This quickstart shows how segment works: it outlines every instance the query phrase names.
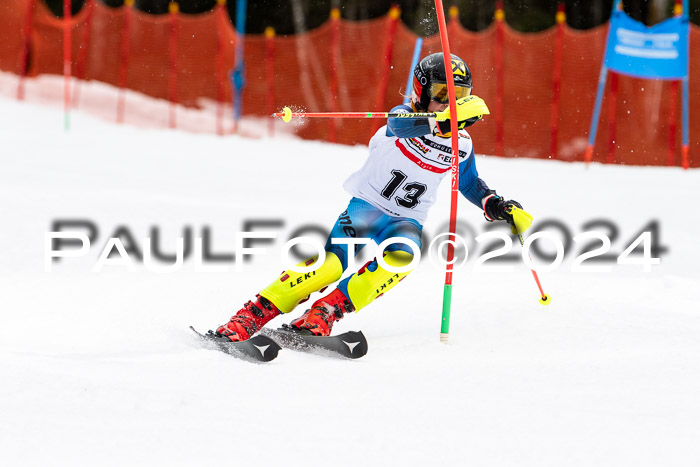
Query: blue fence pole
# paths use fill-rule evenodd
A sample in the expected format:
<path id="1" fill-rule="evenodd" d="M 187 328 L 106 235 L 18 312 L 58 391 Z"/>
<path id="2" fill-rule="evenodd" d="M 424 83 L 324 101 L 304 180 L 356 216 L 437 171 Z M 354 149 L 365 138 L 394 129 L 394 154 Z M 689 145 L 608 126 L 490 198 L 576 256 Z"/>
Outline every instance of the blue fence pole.
<path id="1" fill-rule="evenodd" d="M 234 90 L 234 128 L 237 130 L 242 111 L 242 92 L 246 84 L 245 77 L 244 44 L 244 39 L 246 19 L 247 0 L 237 0 L 236 11 L 236 39 L 235 64 L 230 76 Z"/>
<path id="2" fill-rule="evenodd" d="M 590 127 L 588 145 L 585 160 L 586 158 L 586 163 L 590 163 L 592 159 L 592 153 L 596 138 L 599 122 L 602 100 L 604 95 L 608 69 L 605 65 L 602 65 L 597 89 L 595 105 L 592 119 Z"/>
<path id="3" fill-rule="evenodd" d="M 418 63 L 422 47 L 422 43 L 423 39 L 420 37 L 418 37 L 415 44 L 413 56 L 409 73 L 406 87 L 405 89 L 406 95 L 404 98 L 404 104 L 407 105 L 410 101 L 412 85 L 412 80 L 414 75 L 413 72 Z"/>

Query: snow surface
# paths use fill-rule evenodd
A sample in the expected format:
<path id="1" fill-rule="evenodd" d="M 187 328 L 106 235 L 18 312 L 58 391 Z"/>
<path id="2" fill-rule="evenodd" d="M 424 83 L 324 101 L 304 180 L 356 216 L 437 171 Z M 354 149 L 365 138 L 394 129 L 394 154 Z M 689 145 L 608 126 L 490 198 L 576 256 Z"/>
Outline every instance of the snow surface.
<path id="1" fill-rule="evenodd" d="M 370 343 L 369 355 L 355 362 L 285 351 L 272 363 L 257 366 L 199 346 L 187 328 L 191 324 L 202 330 L 217 327 L 283 269 L 279 246 L 297 226 L 313 223 L 330 227 L 349 199 L 340 184 L 366 158 L 366 149 L 286 138 L 257 140 L 118 126 L 74 112 L 71 132 L 63 132 L 62 110 L 0 98 L 0 465 L 295 465 L 663 466 L 697 466 L 700 459 L 700 309 L 697 199 L 700 194 L 700 171 L 578 164 L 478 156 L 481 176 L 501 193 L 518 199 L 537 219 L 558 218 L 577 235 L 586 221 L 611 219 L 621 231 L 611 250 L 618 255 L 650 219 L 659 220 L 662 244 L 670 249 L 649 274 L 638 266 L 614 265 L 608 273 L 572 273 L 572 254 L 557 270 L 539 275 L 553 303 L 543 308 L 530 272 L 520 263 L 510 272 L 475 272 L 473 258 L 455 277 L 450 344 L 439 343 L 443 274 L 426 260 L 401 285 L 364 310 L 336 324 L 337 332 L 362 328 Z M 239 272 L 197 272 L 191 259 L 172 274 L 158 274 L 137 263 L 135 272 L 107 264 L 99 274 L 91 271 L 111 233 L 125 225 L 142 248 L 151 226 L 159 227 L 164 250 L 171 253 L 187 225 L 200 237 L 203 226 L 211 227 L 214 252 L 233 252 L 235 234 L 248 219 L 284 219 L 278 240 Z M 99 237 L 86 257 L 63 260 L 44 272 L 45 236 L 55 219 L 91 219 L 99 228 Z M 449 183 L 445 182 L 425 228 L 432 236 L 442 230 L 449 211 Z M 459 216 L 479 234 L 486 227 L 480 212 L 461 198 Z M 291 320 L 277 317 L 273 326 Z"/>

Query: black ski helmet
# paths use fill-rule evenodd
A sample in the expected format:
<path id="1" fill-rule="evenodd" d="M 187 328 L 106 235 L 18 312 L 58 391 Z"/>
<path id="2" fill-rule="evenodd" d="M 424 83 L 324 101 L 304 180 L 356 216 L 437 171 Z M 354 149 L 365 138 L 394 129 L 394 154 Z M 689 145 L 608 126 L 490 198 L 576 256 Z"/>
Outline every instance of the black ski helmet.
<path id="1" fill-rule="evenodd" d="M 447 82 L 443 54 L 438 52 L 424 57 L 414 69 L 413 92 L 412 98 L 417 107 L 421 110 L 426 111 L 431 100 L 446 104 L 448 99 L 447 88 Z M 471 93 L 472 83 L 472 78 L 470 70 L 465 62 L 456 55 L 451 54 L 452 70 L 455 84 L 456 98 L 465 97 Z"/>

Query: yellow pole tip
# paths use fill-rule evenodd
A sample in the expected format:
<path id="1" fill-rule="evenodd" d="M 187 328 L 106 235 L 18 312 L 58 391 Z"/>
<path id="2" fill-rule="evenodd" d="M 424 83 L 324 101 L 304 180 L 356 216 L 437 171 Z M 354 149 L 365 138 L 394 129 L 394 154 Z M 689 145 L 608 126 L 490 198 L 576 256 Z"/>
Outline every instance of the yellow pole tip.
<path id="1" fill-rule="evenodd" d="M 227 1 L 228 0 L 217 0 L 217 4 L 223 6 L 225 6 Z"/>
<path id="2" fill-rule="evenodd" d="M 504 21 L 505 17 L 505 13 L 503 9 L 497 9 L 495 12 L 495 20 L 500 22 Z"/>
<path id="3" fill-rule="evenodd" d="M 453 19 L 457 18 L 459 14 L 459 10 L 457 6 L 454 5 L 449 8 L 449 16 L 452 20 Z"/>
<path id="4" fill-rule="evenodd" d="M 400 8 L 397 6 L 392 6 L 389 11 L 389 15 L 391 19 L 396 20 L 400 18 L 401 12 Z"/>
<path id="5" fill-rule="evenodd" d="M 266 37 L 270 39 L 275 37 L 276 32 L 274 27 L 268 26 L 267 28 L 266 26 L 264 33 Z"/>
<path id="6" fill-rule="evenodd" d="M 125 6 L 128 7 L 133 7 L 134 1 L 135 0 L 125 0 L 124 3 Z"/>
<path id="7" fill-rule="evenodd" d="M 169 13 L 174 14 L 179 12 L 179 4 L 176 2 L 172 2 L 170 3 L 169 4 Z"/>
<path id="8" fill-rule="evenodd" d="M 340 9 L 338 8 L 332 8 L 330 14 L 331 19 L 336 20 L 340 18 L 341 14 Z"/>
<path id="9" fill-rule="evenodd" d="M 547 294 L 544 295 L 544 296 L 539 299 L 540 304 L 545 305 L 549 305 L 551 301 L 551 297 Z"/>
<path id="10" fill-rule="evenodd" d="M 292 116 L 292 112 L 290 108 L 288 107 L 284 107 L 283 112 L 282 120 L 287 123 L 291 121 Z"/>

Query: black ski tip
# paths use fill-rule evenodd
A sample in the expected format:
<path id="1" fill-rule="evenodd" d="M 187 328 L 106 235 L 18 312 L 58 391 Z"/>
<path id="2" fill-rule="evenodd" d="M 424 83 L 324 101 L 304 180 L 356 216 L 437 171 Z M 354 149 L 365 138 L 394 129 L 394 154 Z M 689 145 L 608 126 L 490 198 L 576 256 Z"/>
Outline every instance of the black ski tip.
<path id="1" fill-rule="evenodd" d="M 362 331 L 350 331 L 337 336 L 335 336 L 339 339 L 348 347 L 348 353 L 344 355 L 348 358 L 355 359 L 360 358 L 366 355 L 368 351 L 368 343 Z"/>
<path id="2" fill-rule="evenodd" d="M 233 342 L 226 338 L 210 330 L 205 334 L 200 333 L 191 325 L 190 329 L 197 334 L 202 341 L 213 343 L 217 349 L 235 357 L 254 362 L 268 362 L 276 359 L 281 348 L 275 341 L 268 337 L 263 335 L 257 335 L 245 341 Z"/>
<path id="3" fill-rule="evenodd" d="M 334 356 L 338 356 L 350 359 L 357 359 L 362 357 L 367 354 L 368 348 L 368 344 L 364 334 L 360 331 L 352 331 L 333 336 L 317 336 L 307 330 L 299 330 L 285 324 L 276 330 L 262 330 L 265 334 L 277 340 L 282 346 L 295 350 L 306 351 Z"/>
<path id="4" fill-rule="evenodd" d="M 279 352 L 281 348 L 274 340 L 266 336 L 262 335 L 256 335 L 248 341 L 252 345 L 260 352 L 261 356 L 260 361 L 268 362 L 273 360 L 277 357 Z"/>

